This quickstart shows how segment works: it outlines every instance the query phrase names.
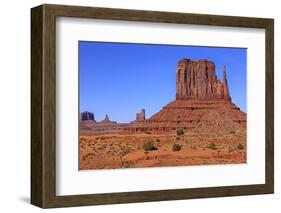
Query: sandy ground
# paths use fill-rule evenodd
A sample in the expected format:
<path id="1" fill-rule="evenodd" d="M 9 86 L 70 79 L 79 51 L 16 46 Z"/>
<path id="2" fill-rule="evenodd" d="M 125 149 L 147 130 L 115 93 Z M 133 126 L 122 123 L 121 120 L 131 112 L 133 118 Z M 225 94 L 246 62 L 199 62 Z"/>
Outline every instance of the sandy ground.
<path id="1" fill-rule="evenodd" d="M 246 163 L 246 130 L 238 130 L 223 134 L 217 133 L 186 133 L 180 136 L 173 134 L 166 135 L 162 134 L 155 134 L 147 133 L 130 135 L 114 134 L 91 136 L 80 136 L 80 170 L 99 169 L 136 168 L 147 167 L 178 166 L 204 165 L 213 164 L 231 164 Z M 148 143 L 153 144 L 153 149 L 149 150 L 145 150 L 144 145 Z M 175 152 L 174 144 L 181 149 Z"/>

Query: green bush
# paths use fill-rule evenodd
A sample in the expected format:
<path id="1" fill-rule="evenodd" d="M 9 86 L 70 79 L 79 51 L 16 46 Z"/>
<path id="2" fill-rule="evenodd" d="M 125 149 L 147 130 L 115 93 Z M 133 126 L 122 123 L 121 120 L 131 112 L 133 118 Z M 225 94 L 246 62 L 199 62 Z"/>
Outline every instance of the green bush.
<path id="1" fill-rule="evenodd" d="M 158 138 L 155 140 L 158 142 L 160 142 L 160 139 Z"/>
<path id="2" fill-rule="evenodd" d="M 185 131 L 184 133 L 184 129 L 180 128 L 181 129 L 178 129 L 176 133 L 177 133 L 178 136 L 184 135 Z"/>
<path id="3" fill-rule="evenodd" d="M 172 147 L 172 151 L 176 152 L 174 151 L 180 151 L 182 146 L 182 145 L 175 143 L 174 143 Z"/>
<path id="4" fill-rule="evenodd" d="M 151 141 L 148 141 L 143 144 L 143 149 L 146 151 L 156 150 L 157 149 Z"/>
<path id="5" fill-rule="evenodd" d="M 235 134 L 236 132 L 232 130 L 232 131 L 229 132 L 229 134 Z"/>
<path id="6" fill-rule="evenodd" d="M 216 144 L 214 144 L 213 142 L 211 143 L 206 147 L 213 150 L 216 150 L 217 149 Z"/>
<path id="7" fill-rule="evenodd" d="M 242 144 L 238 144 L 237 147 L 237 149 L 242 150 L 244 149 L 244 146 Z"/>
<path id="8" fill-rule="evenodd" d="M 126 162 L 122 163 L 122 166 L 120 167 L 125 168 L 129 168 L 131 166 Z"/>
<path id="9" fill-rule="evenodd" d="M 228 152 L 230 153 L 234 151 L 235 150 L 231 147 L 228 147 Z"/>
<path id="10" fill-rule="evenodd" d="M 193 145 L 190 147 L 194 150 L 198 149 L 197 148 L 197 145 Z"/>
<path id="11" fill-rule="evenodd" d="M 151 132 L 147 131 L 146 130 L 145 134 L 151 134 Z"/>

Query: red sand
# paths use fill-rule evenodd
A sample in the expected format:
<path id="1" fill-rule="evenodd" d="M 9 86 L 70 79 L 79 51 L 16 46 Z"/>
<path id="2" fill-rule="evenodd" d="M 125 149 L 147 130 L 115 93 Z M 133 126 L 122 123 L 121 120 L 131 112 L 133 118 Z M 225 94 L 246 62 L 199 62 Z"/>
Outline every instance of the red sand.
<path id="1" fill-rule="evenodd" d="M 246 163 L 246 130 L 235 131 L 237 132 L 232 131 L 224 134 L 208 133 L 189 133 L 182 136 L 176 136 L 176 134 L 163 135 L 149 134 L 137 134 L 129 135 L 113 134 L 94 136 L 80 136 L 80 170 L 95 169 L 137 168 L 144 167 L 180 166 L 202 165 L 215 164 L 229 164 Z M 156 148 L 155 150 L 145 151 L 143 148 L 143 144 L 148 141 L 152 142 Z M 173 151 L 172 148 L 174 143 L 181 145 L 181 149 L 178 151 Z"/>

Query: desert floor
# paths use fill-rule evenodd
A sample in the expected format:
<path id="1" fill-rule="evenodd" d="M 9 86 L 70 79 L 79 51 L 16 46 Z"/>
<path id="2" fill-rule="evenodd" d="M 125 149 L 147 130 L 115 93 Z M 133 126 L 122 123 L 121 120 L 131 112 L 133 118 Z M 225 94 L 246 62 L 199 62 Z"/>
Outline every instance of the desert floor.
<path id="1" fill-rule="evenodd" d="M 148 133 L 128 135 L 129 134 L 113 134 L 90 136 L 80 136 L 80 170 L 99 169 L 135 168 L 146 167 L 179 166 L 218 164 L 229 164 L 246 163 L 246 130 L 238 130 L 223 134 L 219 133 L 186 133 L 182 135 L 172 134 L 154 134 Z"/>

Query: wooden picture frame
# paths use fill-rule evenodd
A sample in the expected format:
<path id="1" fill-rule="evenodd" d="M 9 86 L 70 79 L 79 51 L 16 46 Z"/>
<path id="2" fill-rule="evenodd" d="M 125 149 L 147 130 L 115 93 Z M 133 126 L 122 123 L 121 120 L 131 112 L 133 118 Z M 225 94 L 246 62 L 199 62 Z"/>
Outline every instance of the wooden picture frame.
<path id="1" fill-rule="evenodd" d="M 274 19 L 240 17 L 178 13 L 133 10 L 101 8 L 45 4 L 31 9 L 31 203 L 42 208 L 108 204 L 142 202 L 216 197 L 261 194 L 274 193 Z M 118 20 L 185 24 L 238 27 L 257 28 L 265 29 L 266 41 L 265 53 L 266 69 L 266 121 L 265 154 L 266 158 L 265 179 L 265 184 L 200 188 L 184 189 L 176 189 L 152 191 L 138 191 L 132 192 L 112 193 L 59 196 L 56 195 L 56 83 L 56 17 L 88 18 Z"/>

